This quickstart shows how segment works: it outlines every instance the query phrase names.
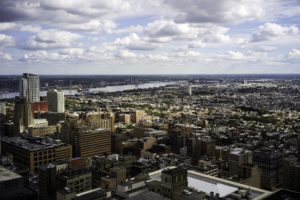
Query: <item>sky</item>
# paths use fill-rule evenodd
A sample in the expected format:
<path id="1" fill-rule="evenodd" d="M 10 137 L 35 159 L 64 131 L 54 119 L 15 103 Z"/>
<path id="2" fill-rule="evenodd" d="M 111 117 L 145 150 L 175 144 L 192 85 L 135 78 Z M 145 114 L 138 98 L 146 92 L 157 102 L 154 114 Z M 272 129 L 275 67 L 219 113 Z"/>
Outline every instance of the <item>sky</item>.
<path id="1" fill-rule="evenodd" d="M 0 75 L 20 74 L 25 72 L 39 74 L 254 74 L 271 73 L 300 74 L 300 0 L 0 0 Z"/>

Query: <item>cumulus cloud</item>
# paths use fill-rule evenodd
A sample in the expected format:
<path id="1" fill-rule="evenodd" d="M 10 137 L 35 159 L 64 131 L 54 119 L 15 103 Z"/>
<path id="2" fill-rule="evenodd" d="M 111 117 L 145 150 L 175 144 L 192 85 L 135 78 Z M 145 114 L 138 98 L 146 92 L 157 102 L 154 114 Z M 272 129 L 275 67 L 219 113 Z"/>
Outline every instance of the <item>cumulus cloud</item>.
<path id="1" fill-rule="evenodd" d="M 13 60 L 12 56 L 9 54 L 2 51 L 0 51 L 0 60 L 6 61 L 10 61 Z"/>
<path id="2" fill-rule="evenodd" d="M 158 20 L 148 24 L 144 29 L 144 34 L 151 38 L 155 38 L 158 40 L 162 39 L 166 41 L 171 41 L 175 39 L 178 40 L 191 40 L 200 39 L 204 42 L 213 43 L 227 42 L 230 41 L 230 37 L 226 34 L 229 29 L 218 25 L 208 24 L 199 25 L 195 25 L 187 23 L 177 23 L 171 20 Z"/>
<path id="3" fill-rule="evenodd" d="M 177 17 L 177 21 L 181 22 L 204 23 L 237 23 L 261 18 L 265 15 L 264 2 L 263 0 L 228 0 L 224 1 L 214 0 L 187 0 L 183 1 L 165 0 L 165 3 L 171 7 L 178 12 Z"/>
<path id="4" fill-rule="evenodd" d="M 129 49 L 130 50 L 152 50 L 158 47 L 159 47 L 159 45 L 149 42 L 147 38 L 142 38 L 135 33 L 133 33 L 128 36 L 121 38 L 117 38 L 113 43 L 114 45 L 125 46 L 125 48 Z"/>
<path id="5" fill-rule="evenodd" d="M 200 48 L 205 47 L 205 44 L 200 40 L 196 41 L 192 41 L 192 42 L 188 44 L 188 48 Z"/>
<path id="6" fill-rule="evenodd" d="M 41 27 L 37 25 L 25 25 L 21 24 L 19 25 L 18 26 L 18 30 L 19 30 L 23 32 L 31 32 L 33 33 L 41 31 Z"/>
<path id="7" fill-rule="evenodd" d="M 27 25 L 14 23 L 8 22 L 10 23 L 6 22 L 3 22 L 5 23 L 0 23 L 0 31 L 9 30 L 15 30 L 25 32 L 37 32 L 41 30 L 40 26 L 36 25 Z"/>
<path id="8" fill-rule="evenodd" d="M 251 38 L 251 41 L 254 42 L 259 42 L 263 41 L 272 40 L 288 35 L 293 35 L 298 33 L 299 31 L 297 27 L 295 26 L 283 26 L 279 24 L 273 23 L 266 23 L 262 25 L 258 27 L 258 28 L 254 33 Z"/>
<path id="9" fill-rule="evenodd" d="M 246 57 L 243 53 L 236 51 L 228 51 L 229 59 L 234 60 L 242 60 L 246 59 Z"/>
<path id="10" fill-rule="evenodd" d="M 295 59 L 300 59 L 300 50 L 295 48 L 296 49 L 291 49 L 288 53 L 288 58 Z"/>
<path id="11" fill-rule="evenodd" d="M 24 55 L 21 60 L 29 62 L 74 62 L 79 63 L 94 62 L 112 64 L 133 63 L 141 66 L 146 63 L 156 62 L 160 64 L 167 63 L 171 65 L 181 63 L 195 65 L 206 63 L 219 64 L 258 64 L 264 63 L 268 65 L 278 58 L 286 59 L 288 63 L 296 64 L 299 55 L 298 40 L 296 36 L 299 32 L 298 26 L 289 23 L 297 23 L 295 16 L 299 15 L 298 3 L 293 0 L 284 1 L 244 0 L 228 0 L 224 1 L 216 0 L 129 0 L 40 0 L 0 0 L 0 56 L 2 60 L 8 61 L 14 57 L 19 57 L 20 53 Z M 264 23 L 271 20 L 282 24 Z M 257 43 L 263 41 L 270 41 L 267 43 Z M 263 25 L 256 28 L 258 23 Z M 6 52 L 2 52 L 5 47 Z M 282 52 L 288 52 L 283 55 Z"/>
<path id="12" fill-rule="evenodd" d="M 116 57 L 121 58 L 136 58 L 139 56 L 133 52 L 126 50 L 122 50 L 118 52 L 117 51 Z"/>
<path id="13" fill-rule="evenodd" d="M 97 33 L 102 31 L 105 32 L 110 33 L 116 28 L 116 24 L 112 21 L 108 20 L 102 21 L 94 20 L 90 20 L 89 22 L 78 24 L 68 24 L 64 27 L 67 29 L 72 30 L 85 31 L 93 33 Z"/>
<path id="14" fill-rule="evenodd" d="M 5 22 L 7 23 L 0 23 L 0 31 L 6 30 L 10 30 L 15 28 L 16 26 L 16 24 L 14 23 L 9 23 Z"/>
<path id="15" fill-rule="evenodd" d="M 82 37 L 78 34 L 65 31 L 61 31 L 53 29 L 48 29 L 50 30 L 44 30 L 39 32 L 21 45 L 21 48 L 28 49 L 43 49 L 60 48 L 71 47 L 75 41 L 76 41 Z"/>
<path id="16" fill-rule="evenodd" d="M 91 16 L 97 16 L 107 14 L 110 12 L 115 12 L 130 11 L 131 7 L 130 3 L 128 1 L 120 0 L 112 0 L 108 1 L 104 0 L 79 0 L 75 1 L 71 0 L 63 0 L 65 1 L 57 0 L 50 0 L 52 1 L 45 0 L 41 0 L 41 7 L 45 9 L 56 10 L 63 10 L 69 13 L 74 15 Z"/>
<path id="17" fill-rule="evenodd" d="M 13 37 L 8 35 L 2 34 L 0 34 L 0 46 L 13 46 L 15 45 L 15 41 Z"/>
<path id="18" fill-rule="evenodd" d="M 39 62 L 56 61 L 64 61 L 69 57 L 66 55 L 62 55 L 55 52 L 51 53 L 46 52 L 48 51 L 42 50 L 37 50 L 39 51 L 35 51 L 28 53 L 24 54 L 23 58 L 21 59 L 22 61 L 31 62 Z"/>

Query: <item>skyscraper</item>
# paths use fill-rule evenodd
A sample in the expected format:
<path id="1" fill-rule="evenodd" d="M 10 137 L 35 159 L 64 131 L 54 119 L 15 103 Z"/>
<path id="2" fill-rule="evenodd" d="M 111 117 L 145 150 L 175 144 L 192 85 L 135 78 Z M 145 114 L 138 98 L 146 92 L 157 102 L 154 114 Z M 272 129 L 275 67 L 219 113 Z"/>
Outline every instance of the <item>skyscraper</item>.
<path id="1" fill-rule="evenodd" d="M 6 107 L 5 103 L 0 103 L 0 114 L 6 115 Z"/>
<path id="2" fill-rule="evenodd" d="M 48 108 L 49 111 L 54 112 L 63 113 L 65 110 L 64 93 L 60 91 L 54 90 L 47 92 Z"/>
<path id="3" fill-rule="evenodd" d="M 33 117 L 31 109 L 31 105 L 27 100 L 23 98 L 24 99 L 17 98 L 15 101 L 14 123 L 14 134 L 17 135 L 24 132 L 26 130 L 33 125 Z"/>
<path id="4" fill-rule="evenodd" d="M 40 94 L 39 96 L 40 88 L 40 83 L 39 78 L 37 75 L 25 73 L 23 74 L 23 78 L 20 79 L 19 84 L 20 96 L 21 98 L 25 98 L 28 102 L 39 102 L 40 100 Z"/>

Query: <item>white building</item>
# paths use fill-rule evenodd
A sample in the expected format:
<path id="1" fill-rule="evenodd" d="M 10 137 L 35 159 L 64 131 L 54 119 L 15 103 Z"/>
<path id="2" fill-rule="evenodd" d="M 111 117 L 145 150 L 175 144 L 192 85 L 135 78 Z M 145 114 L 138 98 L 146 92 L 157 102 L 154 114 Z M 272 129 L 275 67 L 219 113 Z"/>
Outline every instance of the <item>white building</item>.
<path id="1" fill-rule="evenodd" d="M 63 113 L 65 111 L 65 107 L 64 94 L 62 91 L 52 90 L 47 92 L 48 109 L 50 112 L 54 112 Z"/>
<path id="2" fill-rule="evenodd" d="M 21 98 L 25 98 L 28 102 L 39 102 L 40 100 L 40 93 L 39 95 L 40 89 L 40 83 L 39 76 L 32 74 L 24 73 L 23 76 L 24 77 L 20 79 L 19 84 L 19 88 L 20 96 Z"/>

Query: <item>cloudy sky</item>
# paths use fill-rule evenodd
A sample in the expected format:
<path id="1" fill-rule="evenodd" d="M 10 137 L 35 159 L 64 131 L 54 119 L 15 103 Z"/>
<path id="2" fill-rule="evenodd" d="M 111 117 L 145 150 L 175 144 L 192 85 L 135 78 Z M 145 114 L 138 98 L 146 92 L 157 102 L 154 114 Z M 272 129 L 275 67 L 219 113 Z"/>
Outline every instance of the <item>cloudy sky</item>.
<path id="1" fill-rule="evenodd" d="M 232 73 L 236 74 L 255 73 L 300 73 L 300 0 L 295 0 L 0 0 L 0 74 L 20 74 L 24 72 L 29 72 L 39 74 L 215 74 Z"/>

